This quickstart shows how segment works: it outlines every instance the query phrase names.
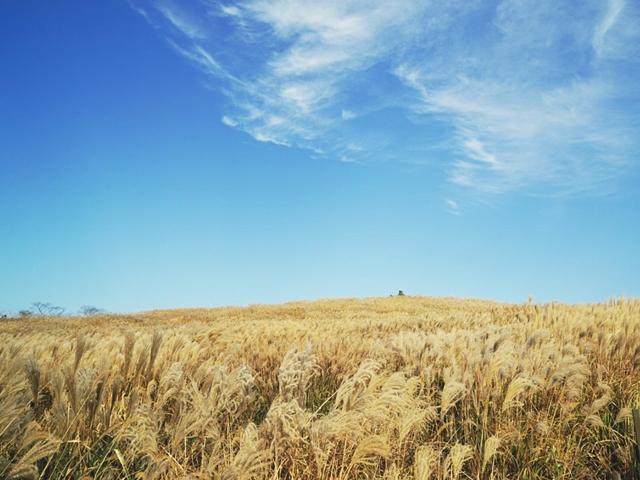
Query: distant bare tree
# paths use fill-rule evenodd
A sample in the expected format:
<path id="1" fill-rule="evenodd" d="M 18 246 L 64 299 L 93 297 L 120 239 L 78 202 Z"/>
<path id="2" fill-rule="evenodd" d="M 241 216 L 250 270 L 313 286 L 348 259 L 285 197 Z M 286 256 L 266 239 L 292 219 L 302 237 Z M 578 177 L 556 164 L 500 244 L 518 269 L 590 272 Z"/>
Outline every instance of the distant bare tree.
<path id="1" fill-rule="evenodd" d="M 33 302 L 32 305 L 33 309 L 37 315 L 44 316 L 60 316 L 64 314 L 65 310 L 63 307 L 57 306 L 47 302 Z"/>
<path id="2" fill-rule="evenodd" d="M 91 316 L 103 313 L 103 310 L 91 305 L 85 305 L 81 307 L 81 314 L 85 316 Z"/>
<path id="3" fill-rule="evenodd" d="M 27 309 L 23 309 L 18 312 L 18 316 L 22 318 L 24 318 L 29 317 L 33 315 L 33 311 Z"/>

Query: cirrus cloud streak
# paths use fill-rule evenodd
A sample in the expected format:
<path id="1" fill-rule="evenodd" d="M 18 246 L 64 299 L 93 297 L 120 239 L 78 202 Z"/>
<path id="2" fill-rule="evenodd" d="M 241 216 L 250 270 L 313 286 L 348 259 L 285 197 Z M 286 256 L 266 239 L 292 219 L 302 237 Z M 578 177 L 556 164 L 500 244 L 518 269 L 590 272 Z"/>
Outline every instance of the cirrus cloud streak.
<path id="1" fill-rule="evenodd" d="M 252 135 L 256 140 L 309 149 L 314 154 L 352 162 L 393 161 L 430 164 L 442 170 L 452 185 L 475 191 L 495 193 L 518 189 L 562 192 L 607 191 L 620 174 L 637 167 L 640 103 L 640 93 L 632 80 L 640 74 L 640 9 L 636 3 L 622 0 L 576 2 L 543 0 L 462 1 L 442 2 L 399 0 L 395 2 L 351 0 L 310 2 L 299 0 L 251 0 L 223 3 L 204 0 L 182 1 L 135 1 L 134 8 L 163 33 L 175 50 L 203 71 L 228 100 L 222 123 Z"/>

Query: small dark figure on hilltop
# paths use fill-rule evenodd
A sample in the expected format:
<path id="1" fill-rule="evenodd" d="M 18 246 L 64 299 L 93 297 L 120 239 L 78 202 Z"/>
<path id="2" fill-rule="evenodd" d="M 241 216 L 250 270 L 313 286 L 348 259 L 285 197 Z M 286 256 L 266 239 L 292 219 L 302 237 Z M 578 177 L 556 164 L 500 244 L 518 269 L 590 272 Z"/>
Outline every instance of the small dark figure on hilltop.
<path id="1" fill-rule="evenodd" d="M 399 290 L 398 293 L 397 297 L 398 296 L 405 296 L 404 292 L 402 291 L 404 290 Z"/>

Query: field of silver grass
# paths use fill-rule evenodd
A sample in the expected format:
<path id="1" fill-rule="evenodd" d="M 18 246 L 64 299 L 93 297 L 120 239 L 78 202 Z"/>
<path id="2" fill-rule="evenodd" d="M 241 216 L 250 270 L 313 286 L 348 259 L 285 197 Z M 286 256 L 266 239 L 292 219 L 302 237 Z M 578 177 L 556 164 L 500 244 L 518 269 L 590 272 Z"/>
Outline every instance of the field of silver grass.
<path id="1" fill-rule="evenodd" d="M 640 407 L 640 301 L 618 300 L 596 305 L 508 305 L 489 302 L 408 297 L 359 300 L 334 300 L 273 306 L 152 312 L 133 316 L 108 315 L 89 318 L 40 318 L 0 322 L 0 478 L 105 479 L 136 478 L 165 479 L 573 479 L 604 478 L 614 470 L 630 478 L 632 467 L 631 409 Z"/>

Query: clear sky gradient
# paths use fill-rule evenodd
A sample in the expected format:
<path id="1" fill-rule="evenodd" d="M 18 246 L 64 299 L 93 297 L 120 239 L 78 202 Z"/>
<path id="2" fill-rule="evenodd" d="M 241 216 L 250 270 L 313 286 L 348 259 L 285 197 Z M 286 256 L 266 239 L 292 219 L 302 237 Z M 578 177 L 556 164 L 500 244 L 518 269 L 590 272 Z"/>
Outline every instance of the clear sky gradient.
<path id="1" fill-rule="evenodd" d="M 640 295 L 640 4 L 631 0 L 456 2 L 330 0 L 310 3 L 300 0 L 47 2 L 31 0 L 4 0 L 0 10 L 0 312 L 14 312 L 36 301 L 52 302 L 73 312 L 86 303 L 112 311 L 275 302 L 330 297 L 387 295 L 401 289 L 410 294 L 487 298 L 519 302 L 527 299 L 581 302 Z"/>

